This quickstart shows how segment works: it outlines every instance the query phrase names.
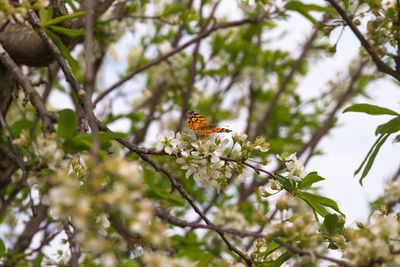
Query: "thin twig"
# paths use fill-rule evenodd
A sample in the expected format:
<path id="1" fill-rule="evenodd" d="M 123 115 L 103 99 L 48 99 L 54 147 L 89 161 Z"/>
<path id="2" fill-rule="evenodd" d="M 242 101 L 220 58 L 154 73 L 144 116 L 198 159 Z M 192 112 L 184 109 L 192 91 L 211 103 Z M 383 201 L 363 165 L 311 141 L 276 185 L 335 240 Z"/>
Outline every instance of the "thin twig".
<path id="1" fill-rule="evenodd" d="M 126 15 L 122 15 L 110 18 L 110 19 L 101 22 L 99 22 L 103 24 L 106 23 L 116 20 L 120 21 L 121 20 L 125 18 L 129 18 L 141 20 L 157 20 L 163 23 L 171 25 L 175 25 L 174 26 L 178 24 L 177 22 L 172 22 L 162 18 L 162 16 L 155 16 L 137 15 L 132 15 L 124 14 Z"/>
<path id="2" fill-rule="evenodd" d="M 172 188 L 177 189 L 180 194 L 188 201 L 190 205 L 198 215 L 200 215 L 207 225 L 215 225 L 204 215 L 200 209 L 195 203 L 191 197 L 187 194 L 183 187 L 175 178 L 170 171 L 164 168 L 151 159 L 147 154 L 139 153 L 138 154 L 142 159 L 150 164 L 154 168 L 158 171 L 161 172 L 167 176 L 171 183 Z M 215 231 L 217 232 L 228 247 L 228 248 L 237 254 L 246 262 L 248 266 L 252 266 L 251 259 L 240 250 L 231 244 L 225 236 L 223 232 L 216 229 Z"/>
<path id="3" fill-rule="evenodd" d="M 90 97 L 86 91 L 82 89 L 72 71 L 68 65 L 65 59 L 58 48 L 48 35 L 41 29 L 41 24 L 40 20 L 34 10 L 28 10 L 28 19 L 31 24 L 37 31 L 39 35 L 42 39 L 48 46 L 51 52 L 56 60 L 60 66 L 66 78 L 77 97 L 78 97 L 80 104 L 84 109 L 89 121 L 89 126 L 91 127 L 92 133 L 98 133 L 98 127 L 96 122 L 96 118 L 94 114 L 93 107 Z"/>
<path id="4" fill-rule="evenodd" d="M 220 29 L 224 29 L 238 26 L 249 23 L 257 23 L 266 18 L 270 14 L 264 11 L 264 13 L 240 20 L 222 23 L 216 25 L 210 28 L 209 30 L 202 32 L 192 39 L 188 41 L 182 45 L 159 57 L 138 68 L 130 73 L 121 78 L 120 80 L 104 91 L 95 99 L 94 104 L 95 105 L 111 92 L 129 80 L 137 74 L 153 66 L 158 64 L 168 58 L 181 51 L 191 45 L 202 39 L 207 37 L 213 32 Z"/>
<path id="5" fill-rule="evenodd" d="M 10 71 L 11 75 L 15 77 L 23 89 L 25 94 L 26 99 L 31 102 L 36 109 L 42 119 L 44 132 L 54 132 L 55 130 L 51 122 L 55 120 L 57 116 L 54 114 L 49 112 L 42 101 L 40 96 L 33 88 L 32 83 L 21 71 L 13 60 L 9 55 L 4 48 L 0 42 L 0 60 L 6 68 Z"/>
<path id="6" fill-rule="evenodd" d="M 77 267 L 79 264 L 79 259 L 81 254 L 81 250 L 79 244 L 76 240 L 76 229 L 73 233 L 70 229 L 70 227 L 74 228 L 73 227 L 72 223 L 68 223 L 64 225 L 64 230 L 67 235 L 71 253 L 71 257 L 69 262 L 69 266 L 73 267 Z"/>
<path id="7" fill-rule="evenodd" d="M 396 71 L 391 68 L 381 60 L 381 58 L 375 53 L 374 49 L 368 41 L 359 30 L 352 20 L 335 0 L 325 0 L 328 2 L 332 5 L 350 28 L 359 40 L 361 44 L 365 49 L 371 57 L 377 67 L 378 70 L 385 73 L 390 75 L 396 79 L 396 80 L 400 81 L 400 73 Z"/>
<path id="8" fill-rule="evenodd" d="M 9 128 L 1 111 L 0 112 L 0 124 L 4 130 L 7 138 L 10 144 L 12 150 L 15 156 L 15 158 L 16 162 L 21 169 L 22 171 L 22 175 L 21 180 L 25 186 L 27 190 L 30 201 L 29 200 L 31 209 L 33 215 L 36 216 L 36 211 L 34 207 L 34 204 L 30 188 L 27 182 L 27 181 L 29 174 L 29 170 L 28 166 L 23 160 L 23 156 L 19 151 L 15 144 L 13 143 L 13 139 L 9 130 Z"/>
<path id="9" fill-rule="evenodd" d="M 213 230 L 217 232 L 221 232 L 230 234 L 241 237 L 248 237 L 265 238 L 265 235 L 258 232 L 252 232 L 223 227 L 218 225 L 207 225 L 195 223 L 186 222 L 178 218 L 173 216 L 167 211 L 163 210 L 159 208 L 156 208 L 155 211 L 156 216 L 163 220 L 164 220 L 171 224 L 182 227 L 188 227 L 200 229 L 208 229 Z M 308 255 L 306 256 L 311 256 L 335 263 L 341 266 L 348 266 L 348 263 L 345 261 L 326 256 L 313 251 L 303 250 L 292 245 L 284 242 L 276 238 L 275 237 L 272 241 L 288 249 L 292 252 L 301 256 Z"/>
<path id="10" fill-rule="evenodd" d="M 268 218 L 268 222 L 267 223 L 271 222 L 273 218 L 274 218 L 278 211 L 278 210 L 276 207 Z M 257 239 L 257 237 L 253 237 L 253 238 L 248 244 L 245 249 L 246 249 L 247 252 L 253 245 L 253 244 Z M 262 224 L 257 232 L 260 233 L 262 232 L 265 227 L 266 224 Z"/>
<path id="11" fill-rule="evenodd" d="M 338 265 L 343 266 L 349 266 L 349 264 L 345 261 L 333 258 L 328 256 L 322 255 L 316 252 L 314 252 L 307 250 L 303 250 L 296 247 L 292 245 L 286 243 L 278 239 L 273 239 L 273 243 L 274 242 L 288 249 L 292 252 L 301 256 L 306 255 L 313 257 L 319 258 L 328 261 L 335 263 Z"/>
<path id="12" fill-rule="evenodd" d="M 311 153 L 315 148 L 322 138 L 327 133 L 334 118 L 336 114 L 340 108 L 351 95 L 355 88 L 354 87 L 357 80 L 361 77 L 362 71 L 368 62 L 367 60 L 363 60 L 360 64 L 355 73 L 351 77 L 349 85 L 347 89 L 340 98 L 337 103 L 324 122 L 318 130 L 316 130 L 310 140 L 299 149 L 296 153 L 298 157 L 302 156 L 305 151 L 309 148 L 311 148 Z M 241 192 L 240 196 L 240 200 L 243 201 L 247 199 L 257 187 L 264 185 L 267 181 L 254 180 L 245 190 Z M 280 170 L 284 165 L 280 165 L 276 170 Z M 310 158 L 310 153 L 306 162 L 307 163 Z"/>
<path id="13" fill-rule="evenodd" d="M 265 235 L 262 234 L 258 232 L 253 232 L 241 230 L 239 230 L 231 228 L 224 228 L 223 226 L 211 224 L 201 224 L 194 222 L 187 222 L 176 217 L 171 215 L 168 211 L 163 210 L 159 208 L 155 208 L 155 215 L 161 219 L 166 221 L 170 223 L 171 224 L 182 227 L 189 227 L 193 229 L 208 229 L 221 232 L 230 234 L 241 237 L 248 237 L 265 238 Z"/>

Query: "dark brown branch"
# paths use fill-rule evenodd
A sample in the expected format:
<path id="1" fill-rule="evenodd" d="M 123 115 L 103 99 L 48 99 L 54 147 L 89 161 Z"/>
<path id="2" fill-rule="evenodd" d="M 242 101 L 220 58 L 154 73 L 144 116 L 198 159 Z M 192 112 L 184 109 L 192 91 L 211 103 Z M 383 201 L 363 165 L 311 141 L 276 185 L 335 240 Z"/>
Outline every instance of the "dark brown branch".
<path id="1" fill-rule="evenodd" d="M 15 78 L 22 87 L 24 91 L 26 97 L 32 104 L 36 109 L 42 119 L 44 131 L 47 132 L 47 131 L 54 132 L 55 130 L 51 123 L 52 121 L 56 119 L 56 115 L 52 114 L 53 113 L 48 112 L 44 104 L 41 99 L 40 95 L 33 89 L 32 83 L 20 70 L 16 64 L 8 54 L 0 43 L 0 60 L 3 64 Z"/>
<path id="2" fill-rule="evenodd" d="M 73 228 L 72 224 L 65 224 L 64 226 L 64 230 L 67 235 L 71 253 L 71 257 L 69 262 L 69 266 L 72 267 L 78 267 L 79 263 L 79 260 L 81 253 L 80 247 L 77 241 L 76 240 L 76 229 L 73 233 L 70 229 L 70 227 Z"/>
<path id="3" fill-rule="evenodd" d="M 123 224 L 116 216 L 111 215 L 107 218 L 109 219 L 111 224 L 123 238 L 128 245 L 130 246 L 135 245 L 137 245 L 140 240 L 141 242 L 142 236 L 139 234 L 132 234 Z"/>
<path id="4" fill-rule="evenodd" d="M 273 243 L 274 242 L 288 249 L 292 252 L 301 256 L 307 255 L 313 257 L 314 255 L 314 257 L 335 263 L 338 265 L 343 266 L 349 266 L 349 264 L 345 261 L 322 255 L 316 252 L 312 252 L 308 250 L 303 250 L 277 239 L 273 239 Z"/>
<path id="5" fill-rule="evenodd" d="M 47 205 L 39 204 L 36 208 L 37 213 L 36 216 L 32 216 L 29 222 L 25 225 L 25 229 L 24 230 L 20 235 L 14 245 L 10 253 L 11 256 L 14 256 L 25 251 L 29 246 L 31 242 L 34 235 L 38 232 L 40 224 L 42 223 L 42 221 L 46 219 L 47 215 L 48 206 Z"/>
<path id="6" fill-rule="evenodd" d="M 190 205 L 199 216 L 205 221 L 207 225 L 213 225 L 213 223 L 204 215 L 200 209 L 195 203 L 193 199 L 188 195 L 181 184 L 177 180 L 170 171 L 164 168 L 153 160 L 145 153 L 138 151 L 143 151 L 154 152 L 159 155 L 165 155 L 165 152 L 161 151 L 154 150 L 148 149 L 143 149 L 136 145 L 131 143 L 124 139 L 120 138 L 116 140 L 124 146 L 133 152 L 137 153 L 142 159 L 148 163 L 157 171 L 165 174 L 170 181 L 172 190 L 177 189 L 180 194 L 188 201 Z M 227 240 L 223 233 L 224 232 L 217 232 L 228 247 L 231 250 L 241 257 L 247 264 L 248 266 L 252 266 L 251 259 L 241 251 L 231 244 L 229 240 Z M 98 121 L 99 128 L 105 131 L 111 132 L 107 127 L 103 125 Z"/>
<path id="7" fill-rule="evenodd" d="M 257 233 L 261 233 L 265 227 L 265 225 L 272 221 L 272 220 L 275 216 L 277 214 L 278 210 L 276 207 L 271 214 L 268 219 L 268 222 L 265 224 L 261 225 L 258 231 L 257 232 Z M 253 237 L 248 244 L 245 249 L 246 249 L 247 252 L 253 245 L 253 244 L 257 239 L 257 237 Z"/>
<path id="8" fill-rule="evenodd" d="M 263 13 L 252 17 L 234 21 L 223 23 L 218 24 L 210 28 L 210 29 L 199 34 L 195 37 L 182 45 L 159 57 L 138 68 L 132 72 L 126 75 L 119 81 L 104 91 L 98 96 L 94 102 L 95 105 L 111 92 L 129 80 L 137 74 L 153 66 L 158 64 L 163 61 L 175 54 L 181 51 L 191 45 L 202 39 L 207 37 L 213 32 L 220 29 L 224 29 L 238 26 L 249 23 L 257 23 L 266 18 L 270 13 L 265 12 Z"/>
<path id="9" fill-rule="evenodd" d="M 120 21 L 121 20 L 125 18 L 129 18 L 141 20 L 157 20 L 163 23 L 171 25 L 177 25 L 177 23 L 168 21 L 168 20 L 162 18 L 162 16 L 153 16 L 137 15 L 133 15 L 123 14 L 125 15 L 121 15 L 113 17 L 100 23 L 107 23 L 116 20 Z"/>
<path id="10" fill-rule="evenodd" d="M 170 171 L 164 168 L 151 159 L 147 154 L 139 153 L 138 154 L 142 159 L 150 164 L 153 168 L 162 173 L 166 175 L 170 181 L 173 189 L 177 189 L 180 194 L 188 201 L 190 205 L 198 215 L 200 215 L 207 225 L 215 225 L 206 217 L 195 203 L 192 198 L 188 195 L 181 184 L 177 182 L 177 181 Z M 225 236 L 223 232 L 216 230 L 216 231 L 229 248 L 231 250 L 237 254 L 246 262 L 248 266 L 252 266 L 251 259 L 240 250 L 231 244 Z"/>
<path id="11" fill-rule="evenodd" d="M 68 82 L 79 100 L 81 105 L 85 111 L 89 121 L 89 126 L 91 127 L 92 133 L 98 132 L 98 128 L 95 115 L 94 116 L 92 101 L 91 103 L 90 95 L 81 88 L 77 80 L 68 65 L 65 59 L 58 48 L 55 44 L 49 37 L 41 28 L 41 24 L 40 20 L 36 14 L 33 10 L 28 10 L 28 17 L 29 21 L 33 27 L 37 29 L 39 35 L 42 39 L 48 46 L 55 59 L 56 59 L 62 70 Z"/>
<path id="12" fill-rule="evenodd" d="M 379 71 L 383 72 L 390 75 L 396 79 L 396 80 L 400 81 L 400 73 L 394 70 L 384 63 L 379 56 L 375 53 L 373 48 L 366 38 L 363 35 L 359 30 L 352 20 L 335 0 L 325 0 L 328 2 L 332 5 L 357 37 L 361 43 L 361 44 L 365 49 L 371 57 L 373 61 L 377 67 Z"/>
<path id="13" fill-rule="evenodd" d="M 12 150 L 15 156 L 15 160 L 17 164 L 21 169 L 22 170 L 22 174 L 21 181 L 23 182 L 27 189 L 30 201 L 31 210 L 33 215 L 36 215 L 36 212 L 34 206 L 30 188 L 27 182 L 27 179 L 29 175 L 29 170 L 27 164 L 23 161 L 23 156 L 19 151 L 15 144 L 13 143 L 13 139 L 9 130 L 9 128 L 2 113 L 0 111 L 0 124 L 4 130 L 6 136 L 10 144 Z"/>
<path id="14" fill-rule="evenodd" d="M 94 161 L 97 163 L 98 159 L 98 152 L 100 147 L 99 143 L 98 134 L 99 131 L 93 109 L 93 104 L 91 100 L 94 89 L 95 83 L 95 71 L 94 67 L 95 61 L 93 52 L 94 48 L 94 37 L 93 33 L 94 27 L 94 11 L 97 1 L 95 0 L 86 0 L 86 8 L 85 35 L 84 45 L 85 49 L 85 75 L 84 79 L 83 88 L 86 94 L 84 101 L 84 107 L 85 113 L 88 119 L 89 125 L 91 129 L 93 141 L 92 153 Z"/>
<path id="15" fill-rule="evenodd" d="M 230 228 L 225 228 L 219 225 L 215 225 L 201 224 L 194 222 L 187 222 L 171 215 L 168 211 L 163 210 L 159 208 L 155 208 L 155 215 L 161 219 L 166 221 L 171 224 L 181 227 L 189 227 L 193 229 L 208 229 L 221 232 L 230 234 L 241 237 L 248 237 L 265 238 L 265 235 L 262 234 L 257 232 L 252 232 Z"/>
<path id="16" fill-rule="evenodd" d="M 241 237 L 248 237 L 265 238 L 265 235 L 258 232 L 252 232 L 240 230 L 229 228 L 225 228 L 221 226 L 215 225 L 208 225 L 186 222 L 178 218 L 173 216 L 166 211 L 159 208 L 156 208 L 155 212 L 156 216 L 163 220 L 164 220 L 171 224 L 182 227 L 188 227 L 200 229 L 208 229 L 212 230 L 226 233 Z M 286 248 L 292 252 L 301 256 L 311 256 L 335 263 L 341 266 L 348 266 L 347 262 L 327 256 L 308 250 L 303 250 L 282 241 L 278 239 L 274 238 L 272 241 Z"/>
<path id="17" fill-rule="evenodd" d="M 3 217 L 5 214 L 7 209 L 11 204 L 17 195 L 24 186 L 22 180 L 20 180 L 15 186 L 13 190 L 10 193 L 7 199 L 2 202 L 0 208 L 0 221 L 3 221 Z"/>
<path id="18" fill-rule="evenodd" d="M 177 47 L 180 40 L 181 40 L 182 36 L 185 26 L 185 22 L 183 19 L 181 24 L 180 24 L 173 42 L 172 43 L 172 47 Z M 186 15 L 189 9 L 191 9 L 191 8 L 193 4 L 193 0 L 188 0 L 186 5 L 185 8 L 185 9 L 182 13 L 181 19 L 182 18 L 186 18 Z"/>

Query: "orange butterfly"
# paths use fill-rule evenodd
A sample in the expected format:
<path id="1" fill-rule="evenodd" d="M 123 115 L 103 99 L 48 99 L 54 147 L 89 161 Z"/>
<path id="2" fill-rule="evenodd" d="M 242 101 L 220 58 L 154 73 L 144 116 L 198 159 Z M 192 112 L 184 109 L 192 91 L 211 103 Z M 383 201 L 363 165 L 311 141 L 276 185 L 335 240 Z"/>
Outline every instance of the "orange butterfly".
<path id="1" fill-rule="evenodd" d="M 227 132 L 231 132 L 231 130 L 225 128 L 221 128 L 215 127 L 215 125 L 209 123 L 204 117 L 193 111 L 189 111 L 188 127 L 193 130 L 200 134 L 206 134 Z"/>

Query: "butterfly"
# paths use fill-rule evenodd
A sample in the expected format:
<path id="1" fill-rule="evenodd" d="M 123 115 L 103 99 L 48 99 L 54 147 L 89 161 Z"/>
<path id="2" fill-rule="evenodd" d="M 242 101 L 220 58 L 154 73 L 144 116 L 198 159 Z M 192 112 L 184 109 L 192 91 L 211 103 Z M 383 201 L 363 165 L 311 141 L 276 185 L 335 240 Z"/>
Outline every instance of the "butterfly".
<path id="1" fill-rule="evenodd" d="M 196 132 L 200 134 L 204 134 L 219 133 L 225 132 L 227 133 L 232 131 L 230 130 L 225 128 L 221 128 L 215 127 L 215 125 L 209 123 L 204 117 L 193 111 L 189 111 L 188 126 L 191 129 L 196 131 Z"/>

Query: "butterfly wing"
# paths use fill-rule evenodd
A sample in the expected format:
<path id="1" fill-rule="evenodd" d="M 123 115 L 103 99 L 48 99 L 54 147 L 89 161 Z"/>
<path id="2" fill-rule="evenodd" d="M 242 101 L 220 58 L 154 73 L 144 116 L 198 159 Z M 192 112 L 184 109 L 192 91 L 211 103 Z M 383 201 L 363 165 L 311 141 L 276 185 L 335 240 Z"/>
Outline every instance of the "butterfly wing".
<path id="1" fill-rule="evenodd" d="M 224 128 L 214 127 L 217 125 L 213 124 L 209 124 L 209 123 L 204 117 L 193 111 L 190 111 L 189 114 L 188 127 L 191 129 L 196 130 L 198 134 L 209 134 L 214 133 L 231 132 L 231 130 Z"/>
<path id="2" fill-rule="evenodd" d="M 210 124 L 208 122 L 205 118 L 199 114 L 193 111 L 189 111 L 188 127 L 193 130 L 198 130 L 199 128 L 206 127 Z"/>

